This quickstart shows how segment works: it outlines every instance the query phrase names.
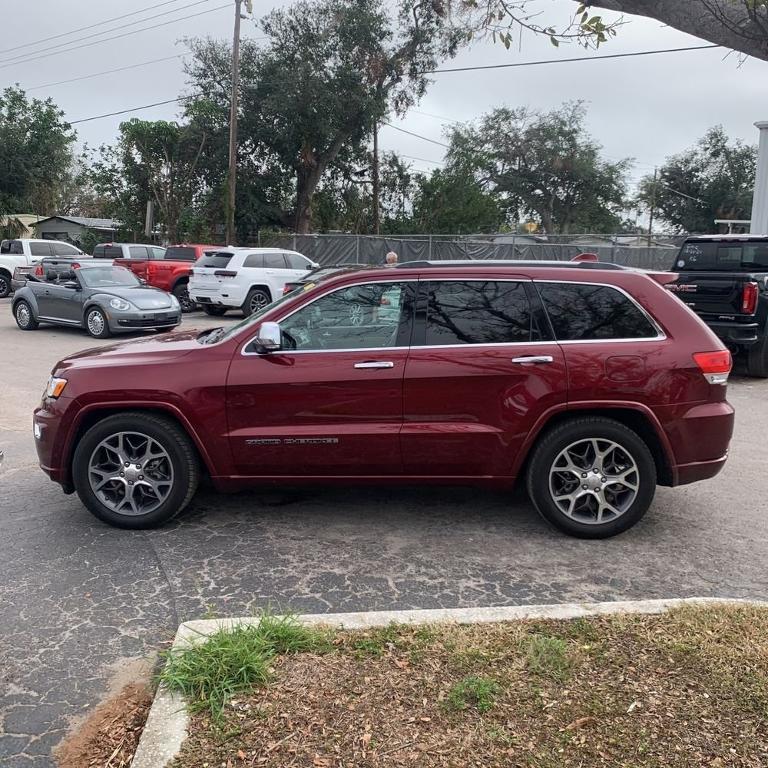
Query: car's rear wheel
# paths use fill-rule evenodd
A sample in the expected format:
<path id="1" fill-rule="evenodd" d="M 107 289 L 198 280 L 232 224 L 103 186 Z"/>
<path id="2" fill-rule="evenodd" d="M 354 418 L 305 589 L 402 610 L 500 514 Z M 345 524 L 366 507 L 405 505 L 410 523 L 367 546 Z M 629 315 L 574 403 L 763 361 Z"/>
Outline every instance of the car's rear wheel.
<path id="1" fill-rule="evenodd" d="M 92 307 L 86 311 L 85 320 L 86 329 L 91 336 L 95 338 L 108 338 L 111 334 L 106 316 L 102 310 L 96 307 Z"/>
<path id="2" fill-rule="evenodd" d="M 203 309 L 206 314 L 210 316 L 223 316 L 227 310 L 226 307 L 210 305 L 203 304 Z"/>
<path id="3" fill-rule="evenodd" d="M 757 343 L 749 347 L 747 354 L 747 371 L 750 376 L 758 378 L 768 378 L 768 335 Z"/>
<path id="4" fill-rule="evenodd" d="M 582 538 L 607 538 L 627 530 L 639 521 L 647 511 L 654 497 L 656 484 L 656 466 L 649 448 L 639 435 L 621 423 L 608 418 L 586 417 L 564 423 L 545 434 L 535 448 L 529 463 L 527 481 L 529 495 L 540 514 L 553 525 L 568 534 Z"/>
<path id="5" fill-rule="evenodd" d="M 187 283 L 182 283 L 174 286 L 173 293 L 179 302 L 182 313 L 188 313 L 194 311 L 197 307 L 196 303 L 190 297 Z"/>
<path id="6" fill-rule="evenodd" d="M 249 292 L 243 305 L 242 310 L 245 315 L 249 316 L 257 312 L 270 304 L 272 300 L 268 290 L 261 288 L 252 288 Z"/>
<path id="7" fill-rule="evenodd" d="M 11 292 L 11 281 L 10 276 L 3 272 L 0 272 L 0 298 L 6 298 Z"/>
<path id="8" fill-rule="evenodd" d="M 73 478 L 75 487 L 82 502 L 96 517 L 113 526 L 135 529 L 154 527 L 171 519 L 187 505 L 196 491 L 200 474 L 198 461 L 191 440 L 176 423 L 169 419 L 149 414 L 131 412 L 107 417 L 88 430 L 77 446 L 73 461 Z"/>
<path id="9" fill-rule="evenodd" d="M 28 331 L 37 329 L 39 326 L 38 322 L 35 317 L 32 309 L 28 302 L 24 300 L 19 300 L 15 306 L 14 310 L 14 314 L 18 327 L 22 330 Z"/>

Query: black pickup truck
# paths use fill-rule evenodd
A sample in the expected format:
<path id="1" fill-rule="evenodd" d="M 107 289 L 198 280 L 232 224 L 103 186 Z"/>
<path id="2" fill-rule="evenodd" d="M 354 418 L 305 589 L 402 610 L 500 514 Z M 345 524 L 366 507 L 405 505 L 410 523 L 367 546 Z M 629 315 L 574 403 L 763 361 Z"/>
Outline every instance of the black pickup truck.
<path id="1" fill-rule="evenodd" d="M 735 353 L 745 353 L 748 373 L 756 377 L 768 377 L 768 235 L 705 235 L 687 237 L 671 269 L 679 274 L 677 282 L 666 286 L 696 312 L 726 345 Z"/>

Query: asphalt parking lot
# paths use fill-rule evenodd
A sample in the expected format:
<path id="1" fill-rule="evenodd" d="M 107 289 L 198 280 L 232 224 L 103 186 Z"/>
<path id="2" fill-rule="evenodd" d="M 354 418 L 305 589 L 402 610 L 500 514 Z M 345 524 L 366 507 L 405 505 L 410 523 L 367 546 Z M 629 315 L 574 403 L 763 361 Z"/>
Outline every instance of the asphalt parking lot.
<path id="1" fill-rule="evenodd" d="M 244 615 L 266 606 L 303 612 L 525 604 L 631 598 L 705 596 L 768 599 L 767 457 L 768 383 L 736 377 L 729 394 L 737 410 L 737 431 L 730 462 L 718 478 L 692 487 L 659 490 L 652 509 L 640 525 L 617 539 L 593 542 L 570 539 L 548 528 L 521 495 L 462 489 L 306 489 L 222 497 L 203 490 L 180 519 L 161 531 L 123 532 L 100 524 L 82 508 L 76 496 L 66 496 L 37 469 L 30 417 L 56 360 L 95 343 L 81 331 L 49 328 L 26 334 L 16 329 L 7 300 L 0 300 L 0 447 L 7 455 L 0 481 L 0 765 L 32 767 L 53 765 L 50 751 L 72 725 L 142 658 L 170 639 L 179 622 L 207 615 Z M 185 317 L 184 328 L 220 325 L 223 320 L 198 314 Z"/>

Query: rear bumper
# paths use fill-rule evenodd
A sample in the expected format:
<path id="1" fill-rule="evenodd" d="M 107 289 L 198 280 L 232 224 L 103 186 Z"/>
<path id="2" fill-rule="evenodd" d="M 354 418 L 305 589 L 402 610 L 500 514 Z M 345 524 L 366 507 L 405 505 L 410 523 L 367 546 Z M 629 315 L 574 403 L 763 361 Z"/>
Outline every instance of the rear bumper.
<path id="1" fill-rule="evenodd" d="M 12 292 L 15 292 L 26 286 L 28 280 L 24 279 L 22 280 L 20 279 L 12 278 L 10 283 Z"/>
<path id="2" fill-rule="evenodd" d="M 757 322 L 751 323 L 741 323 L 717 321 L 709 321 L 705 319 L 706 323 L 717 336 L 726 344 L 736 344 L 747 346 L 757 343 L 759 339 L 759 325 Z"/>
<path id="3" fill-rule="evenodd" d="M 722 469 L 727 459 L 730 442 L 733 433 L 735 416 L 733 408 L 727 401 L 705 403 L 679 409 L 666 424 L 666 431 L 676 461 L 672 469 L 672 485 L 682 485 L 713 477 Z"/>

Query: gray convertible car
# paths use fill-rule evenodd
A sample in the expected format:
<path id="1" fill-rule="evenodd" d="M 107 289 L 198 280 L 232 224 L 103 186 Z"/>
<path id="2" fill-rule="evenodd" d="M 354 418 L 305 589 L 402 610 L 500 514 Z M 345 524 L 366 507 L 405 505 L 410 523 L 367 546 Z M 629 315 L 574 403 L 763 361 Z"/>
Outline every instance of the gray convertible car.
<path id="1" fill-rule="evenodd" d="M 77 269 L 65 268 L 47 269 L 43 259 L 44 277 L 32 277 L 13 295 L 12 310 L 18 326 L 23 330 L 35 330 L 41 322 L 85 328 L 92 337 L 105 338 L 114 334 L 146 329 L 171 329 L 181 322 L 181 309 L 175 296 L 159 289 L 147 287 L 129 270 L 100 262 L 91 263 L 81 260 Z"/>

